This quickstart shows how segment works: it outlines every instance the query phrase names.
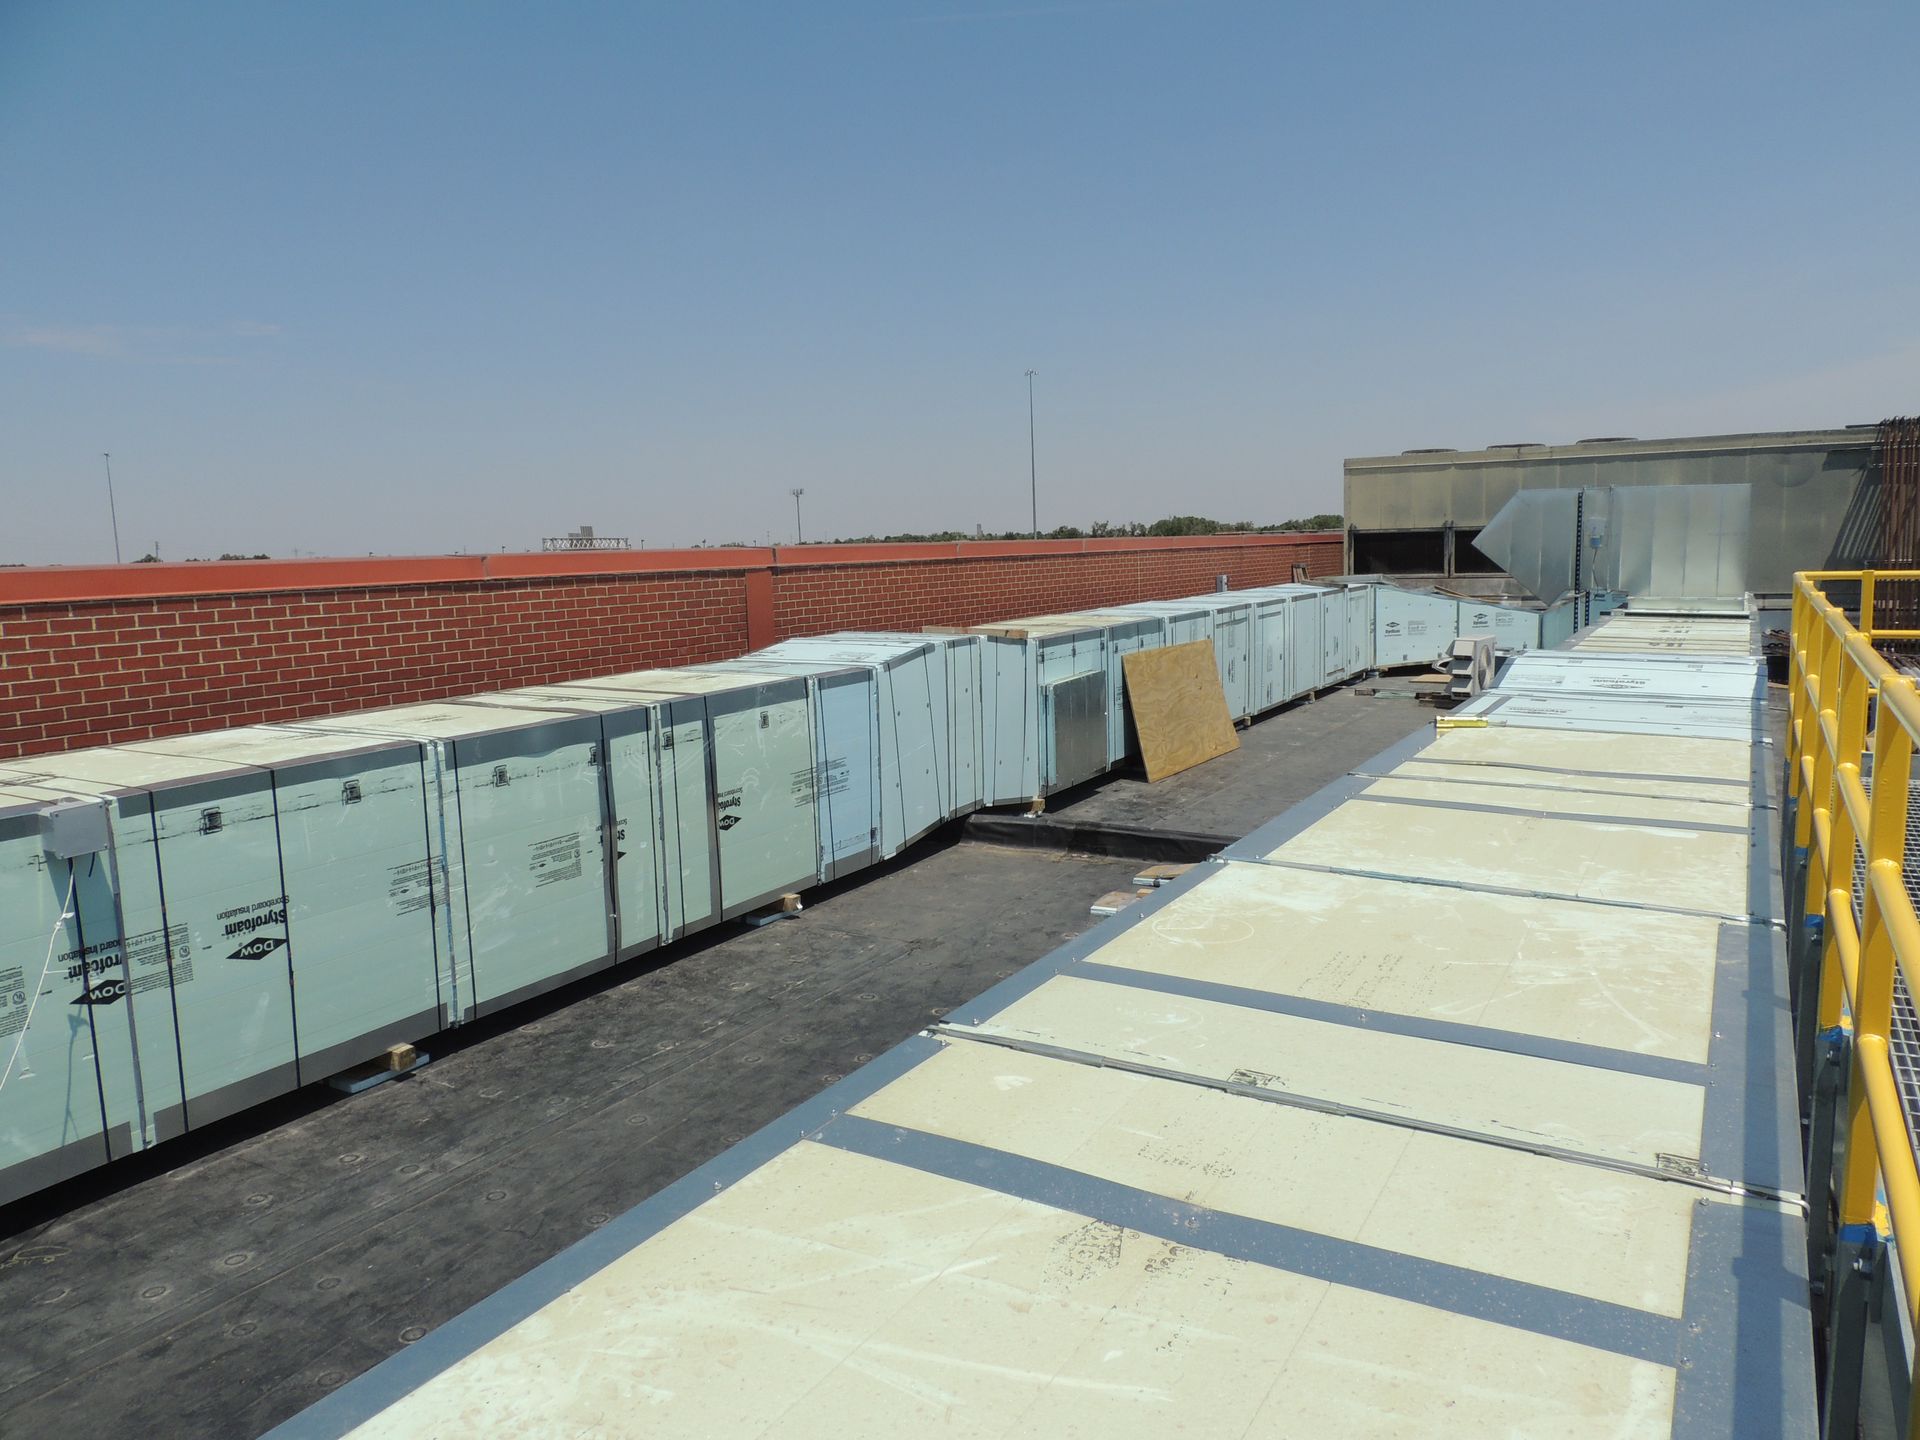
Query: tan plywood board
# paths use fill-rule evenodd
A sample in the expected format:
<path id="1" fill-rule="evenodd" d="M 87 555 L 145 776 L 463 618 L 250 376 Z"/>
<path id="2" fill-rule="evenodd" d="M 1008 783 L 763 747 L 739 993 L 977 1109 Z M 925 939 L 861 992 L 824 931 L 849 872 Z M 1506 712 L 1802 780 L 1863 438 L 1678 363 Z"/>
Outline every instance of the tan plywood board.
<path id="1" fill-rule="evenodd" d="M 1134 721 L 1149 782 L 1157 781 L 1237 749 L 1239 742 L 1224 695 L 1211 640 L 1137 651 L 1122 658 L 1127 704 Z"/>
<path id="2" fill-rule="evenodd" d="M 1099 964 L 1392 1013 L 1704 1063 L 1708 1055 L 1716 941 L 1721 920 L 1232 862 L 1111 940 L 1092 956 Z"/>

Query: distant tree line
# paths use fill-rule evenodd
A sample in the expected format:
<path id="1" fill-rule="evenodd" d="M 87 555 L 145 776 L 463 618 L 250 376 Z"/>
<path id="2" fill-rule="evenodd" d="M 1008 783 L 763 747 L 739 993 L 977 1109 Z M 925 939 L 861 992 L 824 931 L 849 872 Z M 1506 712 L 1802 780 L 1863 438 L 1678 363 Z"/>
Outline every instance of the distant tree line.
<path id="1" fill-rule="evenodd" d="M 1274 524 L 1257 525 L 1249 521 L 1225 522 L 1202 516 L 1178 515 L 1147 523 L 1094 521 L 1087 527 L 1064 525 L 1042 533 L 1043 539 L 1073 539 L 1119 537 L 1158 537 L 1245 533 L 1291 533 L 1343 529 L 1343 515 L 1322 513 Z M 840 543 L 949 543 L 979 539 L 1016 540 L 1032 538 L 1029 531 L 1019 530 L 982 534 L 954 531 L 859 536 Z"/>
<path id="2" fill-rule="evenodd" d="M 273 558 L 265 552 L 255 554 L 223 553 L 216 558 L 222 561 L 245 560 L 263 560 Z M 135 563 L 160 563 L 161 557 L 156 553 L 150 552 L 141 556 Z M 199 561 L 203 557 L 187 557 L 189 562 Z"/>

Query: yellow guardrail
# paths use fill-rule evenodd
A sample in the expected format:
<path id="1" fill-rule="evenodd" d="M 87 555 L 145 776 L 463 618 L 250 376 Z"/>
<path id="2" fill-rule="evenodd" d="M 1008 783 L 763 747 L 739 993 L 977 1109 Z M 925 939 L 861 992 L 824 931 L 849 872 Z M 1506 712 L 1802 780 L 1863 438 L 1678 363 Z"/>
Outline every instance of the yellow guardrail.
<path id="1" fill-rule="evenodd" d="M 1888 1049 L 1896 965 L 1913 993 L 1920 994 L 1920 923 L 1902 880 L 1909 787 L 1920 726 L 1920 693 L 1875 650 L 1873 640 L 1920 638 L 1913 631 L 1873 631 L 1877 582 L 1920 582 L 1920 571 L 1803 572 L 1795 577 L 1790 642 L 1789 794 L 1796 800 L 1795 843 L 1807 852 L 1805 914 L 1824 918 L 1818 964 L 1818 1026 L 1823 1032 L 1850 1021 L 1852 1037 L 1844 1152 L 1837 1183 L 1838 1222 L 1843 1226 L 1875 1226 L 1882 1191 L 1911 1319 L 1920 1327 L 1920 1179 Z M 1858 582 L 1860 624 L 1826 596 L 1827 585 Z M 1858 925 L 1853 910 L 1856 855 L 1864 857 L 1865 893 Z M 1908 1434 L 1920 1440 L 1920 1394 L 1915 1394 Z"/>

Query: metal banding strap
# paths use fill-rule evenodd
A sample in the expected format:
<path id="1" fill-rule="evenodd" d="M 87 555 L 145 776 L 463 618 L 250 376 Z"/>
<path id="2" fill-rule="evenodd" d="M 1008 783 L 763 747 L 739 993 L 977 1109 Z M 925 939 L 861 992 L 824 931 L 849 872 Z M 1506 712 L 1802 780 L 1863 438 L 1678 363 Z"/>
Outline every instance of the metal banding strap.
<path id="1" fill-rule="evenodd" d="M 1411 1038 L 1456 1044 L 1699 1086 L 1707 1084 L 1708 1068 L 1704 1063 L 1476 1025 L 1418 1017 L 1218 983 L 1082 961 L 1063 969 L 1063 974 L 1121 986 Z"/>
<path id="2" fill-rule="evenodd" d="M 1495 1147 L 1618 1173 L 1637 1175 L 1721 1195 L 1748 1194 L 1791 1207 L 1805 1208 L 1798 1191 L 1776 1192 L 1762 1185 L 1750 1185 L 1694 1168 L 1675 1168 L 1575 1149 L 1493 1129 L 1475 1129 L 1266 1085 L 1204 1075 L 1116 1055 L 1092 1052 L 1007 1034 L 942 1023 L 933 1033 L 943 1040 L 987 1044 L 1028 1055 L 1214 1090 L 1256 1101 L 1376 1123 Z"/>
<path id="3" fill-rule="evenodd" d="M 1743 789 L 1749 786 L 1749 780 L 1689 775 L 1667 775 L 1639 772 L 1620 772 L 1533 764 L 1504 760 L 1470 760 L 1429 755 L 1421 755 L 1421 763 L 1481 769 L 1511 769 L 1549 774 L 1653 782 L 1662 784 L 1675 783 L 1722 786 Z"/>
<path id="4" fill-rule="evenodd" d="M 1472 892 L 1604 906 L 1651 913 L 1724 920 L 1733 923 L 1774 925 L 1780 923 L 1769 915 L 1746 915 L 1645 902 L 1496 885 L 1444 878 L 1294 861 L 1272 856 L 1243 855 L 1232 858 L 1282 869 L 1437 887 Z"/>
<path id="5" fill-rule="evenodd" d="M 1215 1210 L 1006 1151 L 848 1115 L 835 1120 L 813 1137 L 818 1143 L 1025 1200 L 1212 1253 L 1660 1365 L 1676 1364 L 1682 1326 L 1674 1319 L 1612 1303 L 1263 1220 Z"/>
<path id="6" fill-rule="evenodd" d="M 1616 815 L 1583 814 L 1476 803 L 1460 803 L 1431 799 L 1361 793 L 1351 798 L 1360 801 L 1456 811 L 1471 811 L 1522 818 L 1573 821 L 1583 823 L 1696 832 L 1742 834 L 1749 834 L 1749 825 L 1732 825 Z"/>
<path id="7" fill-rule="evenodd" d="M 1381 772 L 1358 770 L 1350 773 L 1367 780 L 1466 786 L 1475 790 L 1522 789 L 1538 794 L 1544 789 L 1556 794 L 1600 795 L 1622 799 L 1639 798 L 1673 800 L 1675 796 L 1646 791 L 1631 791 L 1572 785 L 1548 786 L 1524 779 L 1495 779 L 1482 776 L 1464 777 L 1410 774 L 1399 771 Z M 1697 804 L 1728 808 L 1753 808 L 1747 796 L 1743 794 L 1722 799 L 1687 797 Z M 1558 818 L 1584 818 L 1579 815 L 1560 812 L 1533 812 Z M 1747 782 L 1740 782 L 1743 790 Z"/>

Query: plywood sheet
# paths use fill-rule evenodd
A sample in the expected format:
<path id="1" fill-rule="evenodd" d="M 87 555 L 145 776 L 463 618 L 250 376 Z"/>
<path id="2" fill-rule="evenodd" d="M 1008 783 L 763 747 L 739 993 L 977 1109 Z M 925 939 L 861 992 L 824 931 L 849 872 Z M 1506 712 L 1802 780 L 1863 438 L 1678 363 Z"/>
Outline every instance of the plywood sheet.
<path id="1" fill-rule="evenodd" d="M 1238 738 L 1228 709 L 1211 640 L 1204 640 L 1131 653 L 1122 658 L 1127 703 L 1134 721 L 1149 782 L 1157 781 L 1238 749 Z"/>

